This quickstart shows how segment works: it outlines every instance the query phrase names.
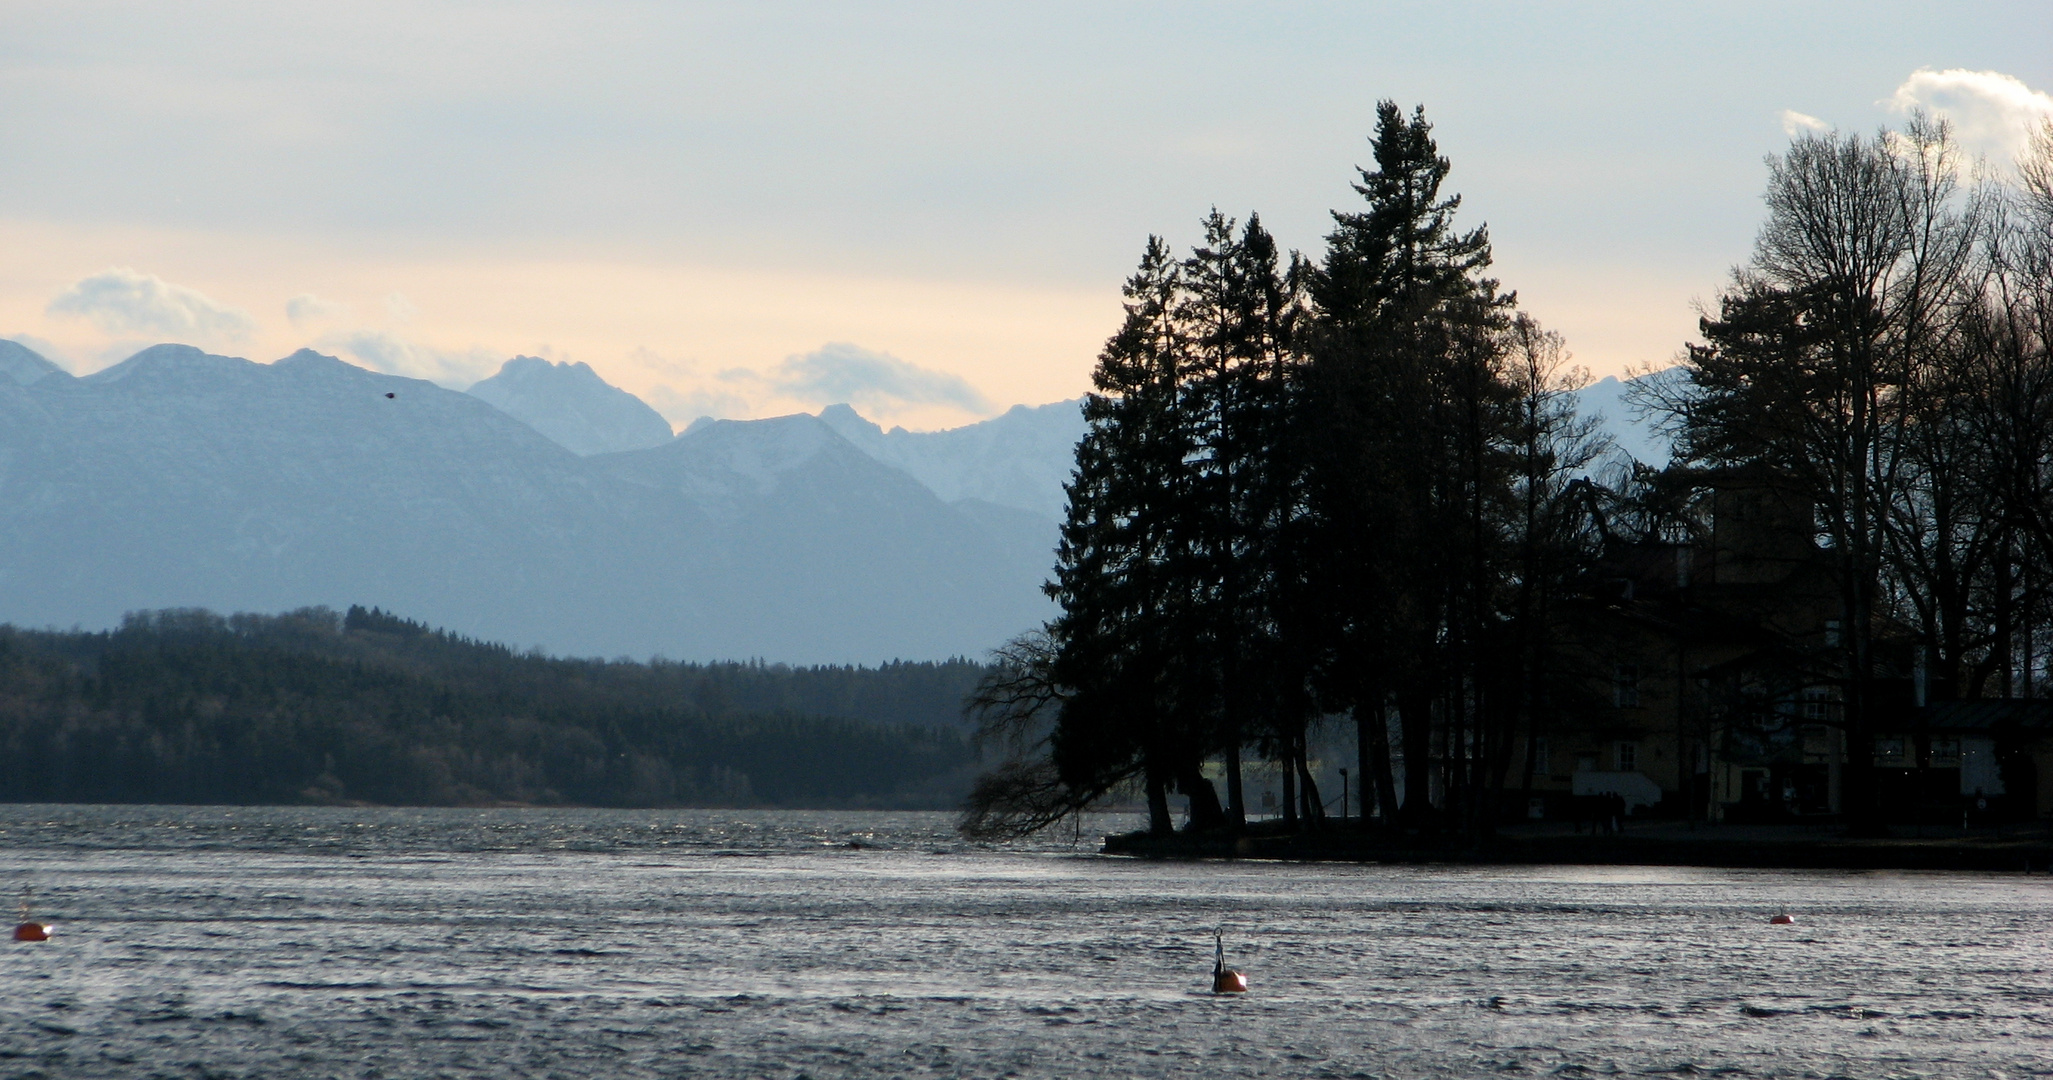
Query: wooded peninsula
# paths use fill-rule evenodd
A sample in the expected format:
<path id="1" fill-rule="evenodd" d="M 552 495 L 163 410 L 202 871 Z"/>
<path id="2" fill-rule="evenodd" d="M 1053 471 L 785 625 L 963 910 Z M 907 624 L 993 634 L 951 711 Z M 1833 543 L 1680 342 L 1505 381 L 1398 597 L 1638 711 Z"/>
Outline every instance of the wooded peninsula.
<path id="1" fill-rule="evenodd" d="M 1242 770 L 1249 755 L 1280 774 L 1282 828 L 1318 832 L 1336 815 L 1311 766 L 1311 733 L 1345 723 L 1356 733 L 1354 825 L 1477 839 L 1511 821 L 1652 816 L 1692 822 L 1833 822 L 1875 836 L 1896 822 L 1969 827 L 2053 816 L 2053 721 L 2046 700 L 2053 647 L 2053 121 L 2015 162 L 1969 161 L 1942 120 L 1914 114 L 1899 131 L 1802 133 L 1767 163 L 1766 212 L 1752 255 L 1717 292 L 1676 364 L 1636 379 L 1640 419 L 1673 437 L 1673 462 L 1619 460 L 1573 402 L 1589 376 L 1493 276 L 1489 232 L 1456 222 L 1461 205 L 1425 114 L 1384 101 L 1353 206 L 1334 211 L 1322 252 L 1287 254 L 1252 214 L 1242 224 L 1213 211 L 1188 255 L 1152 236 L 1125 290 L 1125 320 L 1099 354 L 1051 592 L 1061 614 L 1007 648 L 974 700 L 989 736 L 1010 740 L 1015 756 L 980 781 L 964 823 L 973 836 L 1028 833 L 1135 785 L 1145 791 L 1153 835 L 1176 827 L 1169 796 L 1185 797 L 1190 831 L 1245 835 L 1252 814 Z"/>

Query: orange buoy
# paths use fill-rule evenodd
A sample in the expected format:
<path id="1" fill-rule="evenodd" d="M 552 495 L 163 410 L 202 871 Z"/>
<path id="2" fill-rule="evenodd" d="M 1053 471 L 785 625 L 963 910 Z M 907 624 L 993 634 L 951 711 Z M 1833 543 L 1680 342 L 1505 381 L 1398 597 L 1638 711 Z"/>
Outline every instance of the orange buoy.
<path id="1" fill-rule="evenodd" d="M 1223 942 L 1223 933 L 1215 933 L 1215 964 L 1212 989 L 1215 994 L 1236 994 L 1248 992 L 1249 986 L 1245 974 L 1237 970 L 1226 967 L 1224 963 Z"/>
<path id="2" fill-rule="evenodd" d="M 1796 921 L 1793 916 L 1785 913 L 1773 916 L 1769 921 L 1771 925 L 1793 925 Z"/>
<path id="3" fill-rule="evenodd" d="M 32 889 L 25 887 L 23 892 L 19 910 L 19 922 L 14 933 L 14 940 L 18 942 L 48 941 L 51 925 L 30 920 L 31 907 L 30 902 Z"/>

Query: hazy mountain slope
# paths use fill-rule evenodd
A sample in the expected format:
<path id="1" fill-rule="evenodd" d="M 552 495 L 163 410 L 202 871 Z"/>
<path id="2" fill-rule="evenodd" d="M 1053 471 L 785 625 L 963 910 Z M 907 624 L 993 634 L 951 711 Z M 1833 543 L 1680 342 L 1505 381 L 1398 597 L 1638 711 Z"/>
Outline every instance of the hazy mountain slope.
<path id="1" fill-rule="evenodd" d="M 1064 515 L 1064 487 L 1073 466 L 1073 449 L 1085 431 L 1080 399 L 1037 406 L 1020 405 L 991 420 L 944 431 L 916 433 L 894 428 L 887 432 L 846 405 L 831 405 L 819 414 L 819 419 L 875 459 L 906 471 L 947 501 L 970 498 L 1032 512 L 1056 522 Z"/>
<path id="2" fill-rule="evenodd" d="M 674 435 L 668 421 L 634 395 L 608 384 L 585 363 L 555 363 L 535 357 L 517 356 L 505 362 L 498 373 L 469 387 L 468 392 L 532 427 L 554 441 L 580 455 L 639 449 L 665 443 Z"/>
<path id="3" fill-rule="evenodd" d="M 1052 575 L 1060 533 L 1060 523 L 1038 513 L 966 497 L 949 504 L 952 509 L 982 526 L 1000 546 L 1008 562 L 1033 575 L 1037 583 Z"/>
<path id="4" fill-rule="evenodd" d="M 51 374 L 68 375 L 58 365 L 30 349 L 11 340 L 0 339 L 0 380 L 10 381 L 16 385 L 27 386 Z"/>
<path id="5" fill-rule="evenodd" d="M 1641 463 L 1658 468 L 1669 464 L 1673 441 L 1658 429 L 1658 418 L 1642 415 L 1628 399 L 1633 382 L 1608 376 L 1586 387 L 1577 394 L 1577 412 L 1580 417 L 1599 417 L 1602 431 L 1611 436 L 1617 448 Z"/>
<path id="6" fill-rule="evenodd" d="M 629 646 L 608 612 L 637 598 L 608 568 L 649 558 L 644 539 L 681 526 L 689 508 L 658 505 L 483 402 L 424 382 L 373 373 L 308 351 L 266 366 L 179 346 L 158 346 L 86 379 L 45 379 L 0 398 L 0 503 L 13 509 L 0 520 L 0 618 L 25 624 L 108 625 L 127 610 L 185 605 L 270 612 L 310 604 L 377 604 L 415 614 L 463 633 L 580 650 Z"/>
<path id="7" fill-rule="evenodd" d="M 859 451 L 813 416 L 708 424 L 655 448 L 581 458 L 478 398 L 304 352 L 268 365 L 162 345 L 85 379 L 46 377 L 26 386 L 0 382 L 0 623 L 106 627 L 131 610 L 188 606 L 273 613 L 308 605 L 377 605 L 481 638 L 575 654 L 846 663 L 977 655 L 1044 619 L 1048 603 L 1036 590 L 1048 558 L 1029 554 L 1047 523 L 1020 510 L 951 506 L 910 476 Z"/>
<path id="8" fill-rule="evenodd" d="M 593 463 L 628 481 L 678 495 L 713 522 L 706 563 L 692 577 L 672 576 L 667 582 L 719 620 L 721 638 L 769 656 L 871 658 L 881 655 L 940 656 L 985 650 L 1046 618 L 1046 601 L 1037 594 L 1040 568 L 1018 560 L 1013 540 L 1000 529 L 952 507 L 919 482 L 863 453 L 814 416 L 798 415 L 765 420 L 704 422 L 662 447 L 592 458 Z"/>

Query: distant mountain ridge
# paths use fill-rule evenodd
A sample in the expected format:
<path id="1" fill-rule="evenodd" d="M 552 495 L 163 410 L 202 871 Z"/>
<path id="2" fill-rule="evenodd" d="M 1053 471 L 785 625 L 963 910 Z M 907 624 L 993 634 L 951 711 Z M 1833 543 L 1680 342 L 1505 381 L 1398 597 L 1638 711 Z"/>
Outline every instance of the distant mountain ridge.
<path id="1" fill-rule="evenodd" d="M 0 553 L 0 620 L 24 625 L 111 626 L 127 611 L 187 606 L 273 612 L 314 604 L 384 606 L 473 637 L 573 654 L 844 663 L 977 655 L 1046 617 L 1037 585 L 1052 555 L 1024 562 L 1020 538 L 1003 536 L 986 514 L 955 508 L 909 476 L 862 453 L 815 417 L 714 424 L 651 448 L 581 457 L 477 397 L 360 368 L 306 350 L 268 365 L 166 344 L 86 378 L 0 379 Z"/>

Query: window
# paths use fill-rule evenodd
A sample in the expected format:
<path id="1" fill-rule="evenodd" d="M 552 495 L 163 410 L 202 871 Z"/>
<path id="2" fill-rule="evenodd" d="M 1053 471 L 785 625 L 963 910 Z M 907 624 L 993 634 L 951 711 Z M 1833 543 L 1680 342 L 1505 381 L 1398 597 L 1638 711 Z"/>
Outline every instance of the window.
<path id="1" fill-rule="evenodd" d="M 1614 704 L 1618 707 L 1638 707 L 1640 703 L 1639 685 L 1640 673 L 1638 665 L 1621 663 L 1616 666 L 1614 689 Z"/>
<path id="2" fill-rule="evenodd" d="M 1841 645 L 1841 620 L 1827 620 L 1824 627 L 1825 646 L 1834 647 Z"/>
<path id="3" fill-rule="evenodd" d="M 1933 738 L 1930 744 L 1930 756 L 1932 765 L 1946 765 L 1950 766 L 1959 764 L 1960 752 L 1960 741 L 1955 738 Z"/>
<path id="4" fill-rule="evenodd" d="M 1531 743 L 1532 766 L 1531 771 L 1536 775 L 1550 774 L 1550 757 L 1548 740 L 1544 738 L 1536 738 Z"/>
<path id="5" fill-rule="evenodd" d="M 1900 738 L 1882 738 L 1874 741 L 1874 755 L 1877 764 L 1900 766 L 1904 763 L 1905 753 L 1904 740 Z"/>
<path id="6" fill-rule="evenodd" d="M 1615 766 L 1617 771 L 1624 772 L 1636 771 L 1637 765 L 1637 743 L 1621 741 L 1616 743 L 1614 751 Z"/>
<path id="7" fill-rule="evenodd" d="M 1831 690 L 1825 687 L 1808 687 L 1802 693 L 1802 716 L 1805 721 L 1815 723 L 1826 722 L 1829 718 L 1829 703 L 1831 699 Z"/>

